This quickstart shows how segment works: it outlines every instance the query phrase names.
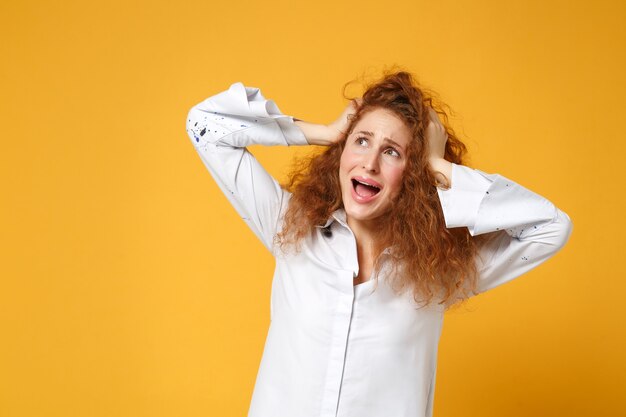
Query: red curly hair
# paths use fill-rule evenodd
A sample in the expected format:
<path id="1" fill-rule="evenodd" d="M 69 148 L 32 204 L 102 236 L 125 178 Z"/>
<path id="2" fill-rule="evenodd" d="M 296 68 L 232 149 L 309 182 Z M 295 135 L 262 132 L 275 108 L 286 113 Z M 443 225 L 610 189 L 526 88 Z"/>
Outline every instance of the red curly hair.
<path id="1" fill-rule="evenodd" d="M 392 268 L 388 276 L 390 284 L 398 292 L 412 287 L 414 301 L 428 305 L 434 298 L 448 308 L 475 295 L 478 272 L 474 260 L 481 245 L 496 237 L 497 232 L 472 237 L 466 227 L 447 229 L 436 187 L 441 185 L 429 166 L 425 133 L 429 121 L 427 108 L 432 107 L 439 115 L 448 135 L 444 156 L 446 160 L 462 165 L 468 151 L 449 125 L 446 105 L 441 102 L 434 93 L 420 87 L 411 74 L 401 70 L 385 70 L 382 78 L 367 87 L 347 130 L 339 140 L 318 154 L 296 160 L 284 188 L 293 193 L 284 218 L 283 230 L 275 237 L 282 250 L 296 246 L 303 238 L 314 231 L 316 225 L 323 225 L 335 210 L 343 207 L 339 176 L 340 159 L 349 134 L 366 113 L 377 108 L 390 110 L 404 121 L 413 136 L 407 150 L 407 163 L 404 170 L 401 190 L 395 199 L 390 212 L 380 218 L 380 231 L 375 244 L 375 274 L 376 280 L 386 258 L 379 256 L 387 247 L 392 249 L 389 254 Z M 343 87 L 343 97 L 349 99 L 345 92 L 349 82 Z"/>

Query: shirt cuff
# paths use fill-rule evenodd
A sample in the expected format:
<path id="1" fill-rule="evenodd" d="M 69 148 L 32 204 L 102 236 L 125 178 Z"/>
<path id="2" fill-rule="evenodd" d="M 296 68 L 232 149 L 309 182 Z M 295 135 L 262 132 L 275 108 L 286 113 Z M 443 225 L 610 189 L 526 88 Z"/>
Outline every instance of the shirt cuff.
<path id="1" fill-rule="evenodd" d="M 265 98 L 259 88 L 246 86 L 240 82 L 235 82 L 228 89 L 210 98 L 210 107 L 209 111 L 247 118 L 251 125 L 244 124 L 245 128 L 232 133 L 236 136 L 249 129 L 260 129 L 259 140 L 258 144 L 269 145 L 308 145 L 303 132 L 294 122 L 292 116 L 283 114 L 273 100 Z M 280 128 L 284 141 L 276 141 L 276 125 Z M 262 138 L 274 138 L 274 140 L 267 141 Z M 275 124 L 267 119 L 273 119 Z M 262 134 L 265 130 L 267 135 Z"/>
<path id="2" fill-rule="evenodd" d="M 479 170 L 452 163 L 452 173 L 451 188 L 447 190 L 437 188 L 447 228 L 466 226 L 472 236 L 505 229 L 510 235 L 520 238 L 524 232 L 555 219 L 557 215 L 557 209 L 550 201 L 507 178 L 498 174 L 488 174 Z"/>
<path id="3" fill-rule="evenodd" d="M 468 227 L 470 234 L 474 235 L 474 227 L 481 201 L 493 182 L 493 180 L 487 176 L 482 175 L 475 170 L 465 166 L 452 163 L 451 186 L 448 190 L 437 188 L 444 215 L 445 222 L 447 228 L 462 227 Z"/>

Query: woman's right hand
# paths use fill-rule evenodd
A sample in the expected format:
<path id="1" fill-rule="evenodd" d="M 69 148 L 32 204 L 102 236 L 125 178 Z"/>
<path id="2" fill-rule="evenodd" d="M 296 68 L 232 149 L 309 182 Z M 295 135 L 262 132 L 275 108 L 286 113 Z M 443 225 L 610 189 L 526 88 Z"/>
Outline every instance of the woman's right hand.
<path id="1" fill-rule="evenodd" d="M 321 124 L 317 124 L 303 121 L 303 120 L 294 118 L 294 122 L 303 132 L 308 143 L 312 145 L 325 146 L 329 146 L 338 141 L 343 137 L 349 126 L 351 116 L 355 114 L 362 101 L 361 97 L 351 101 L 336 120 L 327 125 Z"/>
<path id="2" fill-rule="evenodd" d="M 350 124 L 352 116 L 355 114 L 362 103 L 362 98 L 357 98 L 350 101 L 341 114 L 336 120 L 332 122 L 327 125 L 329 129 L 330 133 L 330 142 L 333 143 L 337 141 L 345 135 Z"/>

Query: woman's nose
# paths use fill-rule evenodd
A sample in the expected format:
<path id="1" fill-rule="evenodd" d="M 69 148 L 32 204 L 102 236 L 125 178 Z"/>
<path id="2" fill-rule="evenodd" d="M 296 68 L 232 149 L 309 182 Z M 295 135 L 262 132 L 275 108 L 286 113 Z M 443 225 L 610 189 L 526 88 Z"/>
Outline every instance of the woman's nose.
<path id="1" fill-rule="evenodd" d="M 368 171 L 375 172 L 377 172 L 379 167 L 378 155 L 374 152 L 364 156 L 363 163 L 363 168 Z"/>

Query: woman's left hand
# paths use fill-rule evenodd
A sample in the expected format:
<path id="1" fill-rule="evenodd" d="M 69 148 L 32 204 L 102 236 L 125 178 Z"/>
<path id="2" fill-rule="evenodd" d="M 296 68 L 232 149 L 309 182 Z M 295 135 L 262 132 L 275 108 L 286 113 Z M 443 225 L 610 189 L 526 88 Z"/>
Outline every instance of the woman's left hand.
<path id="1" fill-rule="evenodd" d="M 447 144 L 448 135 L 435 110 L 429 107 L 429 123 L 426 130 L 426 136 L 429 152 L 429 160 L 444 159 L 446 142 Z"/>
<path id="2" fill-rule="evenodd" d="M 446 145 L 448 138 L 447 132 L 434 109 L 429 108 L 429 123 L 426 130 L 426 137 L 429 155 L 429 159 L 430 167 L 434 175 L 438 187 L 445 189 L 451 188 L 452 164 L 444 158 Z"/>

